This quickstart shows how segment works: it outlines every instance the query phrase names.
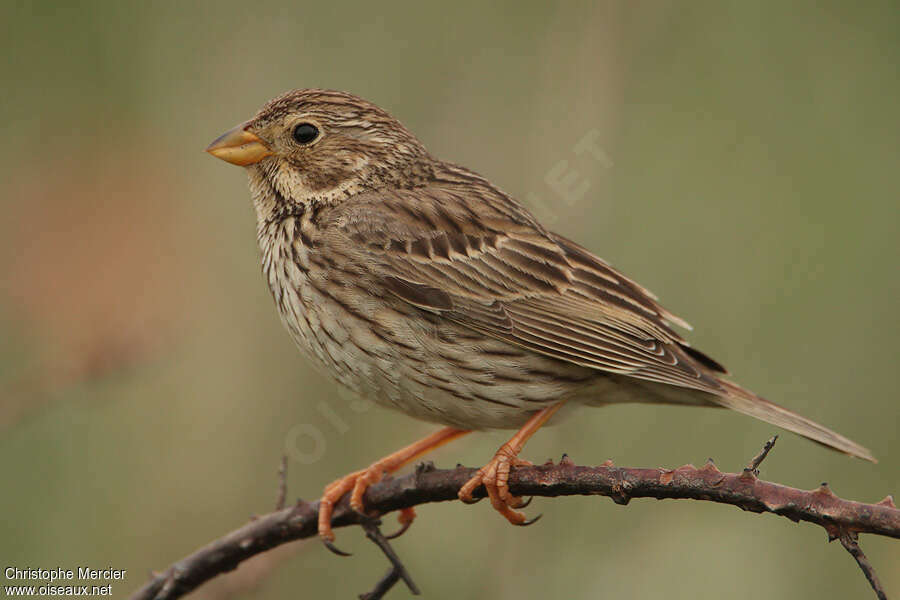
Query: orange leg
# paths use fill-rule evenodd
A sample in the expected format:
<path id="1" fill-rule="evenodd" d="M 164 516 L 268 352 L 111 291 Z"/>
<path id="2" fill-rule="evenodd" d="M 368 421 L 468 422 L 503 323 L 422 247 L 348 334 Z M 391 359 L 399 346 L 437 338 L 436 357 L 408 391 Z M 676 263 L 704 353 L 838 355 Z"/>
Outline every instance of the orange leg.
<path id="1" fill-rule="evenodd" d="M 426 453 L 467 433 L 469 431 L 447 427 L 428 436 L 374 463 L 367 468 L 347 475 L 333 482 L 326 487 L 320 500 L 318 519 L 318 532 L 321 539 L 329 545 L 335 537 L 331 527 L 331 518 L 334 506 L 345 493 L 351 492 L 350 505 L 356 511 L 364 514 L 363 496 L 367 488 L 381 479 L 384 473 L 391 473 Z M 400 512 L 400 521 L 405 531 L 415 517 L 415 511 L 408 509 Z"/>
<path id="2" fill-rule="evenodd" d="M 508 486 L 509 471 L 512 466 L 529 466 L 533 463 L 517 458 L 527 441 L 564 403 L 561 402 L 535 413 L 513 437 L 498 450 L 492 460 L 478 471 L 459 491 L 458 496 L 463 502 L 474 502 L 472 494 L 476 488 L 484 484 L 493 507 L 511 523 L 515 525 L 524 525 L 529 524 L 524 514 L 513 509 L 523 507 L 522 499 L 511 495 Z"/>

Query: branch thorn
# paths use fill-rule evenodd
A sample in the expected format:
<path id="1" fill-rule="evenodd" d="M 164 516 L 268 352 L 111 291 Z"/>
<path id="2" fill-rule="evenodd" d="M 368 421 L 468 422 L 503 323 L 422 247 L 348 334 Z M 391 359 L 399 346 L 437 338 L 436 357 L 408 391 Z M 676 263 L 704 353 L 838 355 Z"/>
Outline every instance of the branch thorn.
<path id="1" fill-rule="evenodd" d="M 894 502 L 893 495 L 887 495 L 884 499 L 877 503 L 877 505 L 886 506 L 890 508 L 897 508 Z"/>
<path id="2" fill-rule="evenodd" d="M 416 473 L 419 474 L 430 472 L 436 470 L 436 468 L 433 462 L 429 460 L 427 461 L 422 461 L 416 464 Z"/>
<path id="3" fill-rule="evenodd" d="M 705 472 L 722 473 L 717 467 L 714 462 L 712 458 L 708 458 L 705 464 L 698 470 Z"/>
<path id="4" fill-rule="evenodd" d="M 823 482 L 820 486 L 812 491 L 812 493 L 825 495 L 827 496 L 836 497 L 832 490 L 830 488 L 827 482 Z"/>

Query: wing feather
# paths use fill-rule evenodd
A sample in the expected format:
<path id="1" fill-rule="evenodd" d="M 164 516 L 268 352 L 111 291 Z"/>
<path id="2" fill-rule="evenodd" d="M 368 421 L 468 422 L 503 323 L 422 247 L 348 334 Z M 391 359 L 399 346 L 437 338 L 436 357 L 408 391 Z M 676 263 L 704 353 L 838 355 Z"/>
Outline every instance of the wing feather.
<path id="1" fill-rule="evenodd" d="M 475 218 L 463 195 L 445 185 L 410 190 L 388 191 L 357 199 L 347 210 L 361 213 L 335 215 L 338 231 L 357 248 L 357 260 L 371 271 L 374 285 L 414 306 L 432 312 L 478 332 L 557 359 L 613 373 L 721 394 L 714 361 L 703 361 L 670 326 L 687 324 L 661 307 L 652 294 L 579 245 L 543 229 L 522 209 L 519 219 L 498 191 L 487 187 L 481 190 L 491 201 L 479 207 L 485 213 Z M 375 211 L 367 203 L 379 203 Z M 500 203 L 502 210 L 490 209 Z"/>

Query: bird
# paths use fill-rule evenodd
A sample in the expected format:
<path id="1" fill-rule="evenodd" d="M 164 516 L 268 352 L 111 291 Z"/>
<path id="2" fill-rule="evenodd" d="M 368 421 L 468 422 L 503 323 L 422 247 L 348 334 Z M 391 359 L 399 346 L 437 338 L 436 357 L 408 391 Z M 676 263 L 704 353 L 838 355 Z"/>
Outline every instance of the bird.
<path id="1" fill-rule="evenodd" d="M 727 408 L 783 428 L 849 455 L 876 462 L 869 449 L 809 419 L 769 401 L 729 380 L 724 366 L 690 345 L 677 329 L 691 326 L 661 306 L 656 296 L 581 245 L 544 227 L 522 204 L 477 173 L 433 156 L 405 126 L 377 105 L 344 91 L 299 88 L 270 100 L 251 119 L 224 133 L 205 148 L 210 155 L 246 169 L 255 214 L 262 270 L 284 327 L 313 365 L 356 394 L 419 419 L 444 425 L 440 430 L 326 486 L 319 503 L 318 537 L 335 552 L 331 518 L 336 503 L 349 492 L 351 508 L 365 514 L 363 495 L 369 486 L 428 452 L 473 431 L 503 429 L 517 431 L 459 491 L 460 500 L 474 502 L 473 492 L 483 485 L 493 507 L 513 525 L 527 525 L 523 499 L 509 493 L 510 469 L 531 463 L 518 457 L 528 439 L 560 410 L 623 403 L 646 403 Z M 404 532 L 416 515 L 410 508 L 398 514 Z"/>

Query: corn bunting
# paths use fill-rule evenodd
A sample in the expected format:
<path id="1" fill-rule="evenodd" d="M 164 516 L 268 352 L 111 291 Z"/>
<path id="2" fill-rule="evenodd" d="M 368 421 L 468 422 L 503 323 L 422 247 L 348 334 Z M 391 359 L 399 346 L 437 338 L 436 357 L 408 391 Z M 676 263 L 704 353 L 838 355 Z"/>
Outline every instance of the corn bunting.
<path id="1" fill-rule="evenodd" d="M 817 423 L 770 402 L 723 378 L 725 368 L 686 342 L 672 327 L 687 325 L 661 306 L 654 295 L 578 244 L 545 228 L 522 205 L 473 171 L 435 158 L 402 124 L 374 104 L 344 92 L 310 89 L 289 92 L 267 103 L 255 117 L 222 135 L 206 149 L 211 155 L 246 168 L 257 219 L 257 236 L 264 274 L 285 327 L 309 360 L 350 390 L 415 417 L 445 425 L 443 429 L 327 486 L 320 501 L 319 535 L 328 545 L 334 538 L 330 522 L 334 504 L 348 492 L 352 508 L 362 512 L 365 488 L 430 450 L 476 429 L 503 428 L 519 430 L 459 492 L 460 499 L 471 502 L 473 491 L 483 484 L 494 508 L 515 525 L 527 524 L 520 498 L 510 494 L 507 483 L 510 467 L 529 463 L 517 457 L 528 438 L 562 407 L 638 402 L 729 408 L 781 427 L 848 454 L 873 461 L 869 450 Z M 405 527 L 415 514 L 410 509 L 399 514 Z"/>

